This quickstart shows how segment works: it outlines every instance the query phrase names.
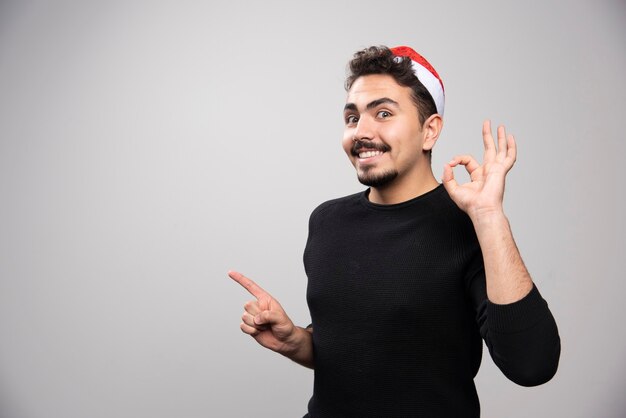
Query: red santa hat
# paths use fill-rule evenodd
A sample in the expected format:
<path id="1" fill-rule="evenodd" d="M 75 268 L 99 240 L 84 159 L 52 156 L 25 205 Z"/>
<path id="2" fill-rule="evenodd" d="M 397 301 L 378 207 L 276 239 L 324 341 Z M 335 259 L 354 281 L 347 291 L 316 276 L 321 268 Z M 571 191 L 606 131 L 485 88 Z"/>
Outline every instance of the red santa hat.
<path id="1" fill-rule="evenodd" d="M 437 113 L 443 116 L 444 111 L 445 97 L 443 82 L 434 68 L 427 60 L 411 48 L 406 46 L 399 46 L 390 49 L 395 57 L 406 57 L 411 58 L 413 70 L 419 81 L 426 87 L 434 101 L 437 109 Z"/>

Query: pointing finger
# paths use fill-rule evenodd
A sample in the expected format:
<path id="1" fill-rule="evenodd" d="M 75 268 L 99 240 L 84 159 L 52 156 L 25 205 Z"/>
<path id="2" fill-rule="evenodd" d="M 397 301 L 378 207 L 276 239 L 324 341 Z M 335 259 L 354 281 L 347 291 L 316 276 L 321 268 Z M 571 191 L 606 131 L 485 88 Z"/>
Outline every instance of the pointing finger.
<path id="1" fill-rule="evenodd" d="M 253 281 L 242 274 L 238 272 L 234 271 L 229 271 L 228 274 L 232 279 L 238 283 L 247 290 L 247 291 L 258 299 L 262 297 L 266 297 L 270 294 L 264 290 Z"/>

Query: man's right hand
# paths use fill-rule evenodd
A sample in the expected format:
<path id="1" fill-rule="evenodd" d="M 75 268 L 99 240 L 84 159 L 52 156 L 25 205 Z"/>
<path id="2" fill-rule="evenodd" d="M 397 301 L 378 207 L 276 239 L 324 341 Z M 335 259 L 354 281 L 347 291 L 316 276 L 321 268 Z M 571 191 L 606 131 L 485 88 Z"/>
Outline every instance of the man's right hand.
<path id="1" fill-rule="evenodd" d="M 228 275 L 248 291 L 256 299 L 247 302 L 244 306 L 244 311 L 240 327 L 243 332 L 250 335 L 262 346 L 279 353 L 306 367 L 313 368 L 312 341 L 311 331 L 295 326 L 278 301 L 253 281 L 239 272 L 229 271 Z"/>

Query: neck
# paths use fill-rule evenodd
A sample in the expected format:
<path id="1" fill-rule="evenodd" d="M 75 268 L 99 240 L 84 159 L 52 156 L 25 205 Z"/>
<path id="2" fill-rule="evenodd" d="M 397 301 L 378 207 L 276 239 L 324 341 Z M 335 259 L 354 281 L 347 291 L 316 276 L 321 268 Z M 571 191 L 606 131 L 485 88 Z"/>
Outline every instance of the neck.
<path id="1" fill-rule="evenodd" d="M 404 202 L 419 196 L 436 188 L 439 184 L 430 170 L 428 174 L 416 178 L 415 176 L 402 179 L 396 179 L 391 183 L 382 187 L 371 188 L 369 195 L 369 200 L 373 203 L 387 205 L 395 204 Z"/>

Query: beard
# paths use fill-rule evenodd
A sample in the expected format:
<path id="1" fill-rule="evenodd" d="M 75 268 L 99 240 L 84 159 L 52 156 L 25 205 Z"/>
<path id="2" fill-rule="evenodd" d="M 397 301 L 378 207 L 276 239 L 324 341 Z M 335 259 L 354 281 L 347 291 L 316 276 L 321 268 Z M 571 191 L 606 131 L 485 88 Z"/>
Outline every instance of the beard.
<path id="1" fill-rule="evenodd" d="M 361 171 L 357 170 L 357 177 L 360 183 L 369 187 L 380 188 L 390 183 L 398 176 L 398 172 L 394 170 L 385 171 L 381 173 L 374 173 L 373 167 L 366 167 Z M 358 152 L 363 148 L 380 151 L 384 153 L 390 151 L 391 149 L 387 144 L 381 143 L 377 143 L 367 140 L 362 140 L 354 143 L 351 150 L 351 154 L 356 157 L 358 157 Z"/>
<path id="2" fill-rule="evenodd" d="M 398 172 L 394 170 L 391 170 L 380 173 L 372 173 L 371 170 L 366 169 L 366 170 L 357 173 L 357 177 L 360 183 L 367 186 L 375 188 L 380 188 L 385 186 L 389 184 L 398 176 Z"/>

